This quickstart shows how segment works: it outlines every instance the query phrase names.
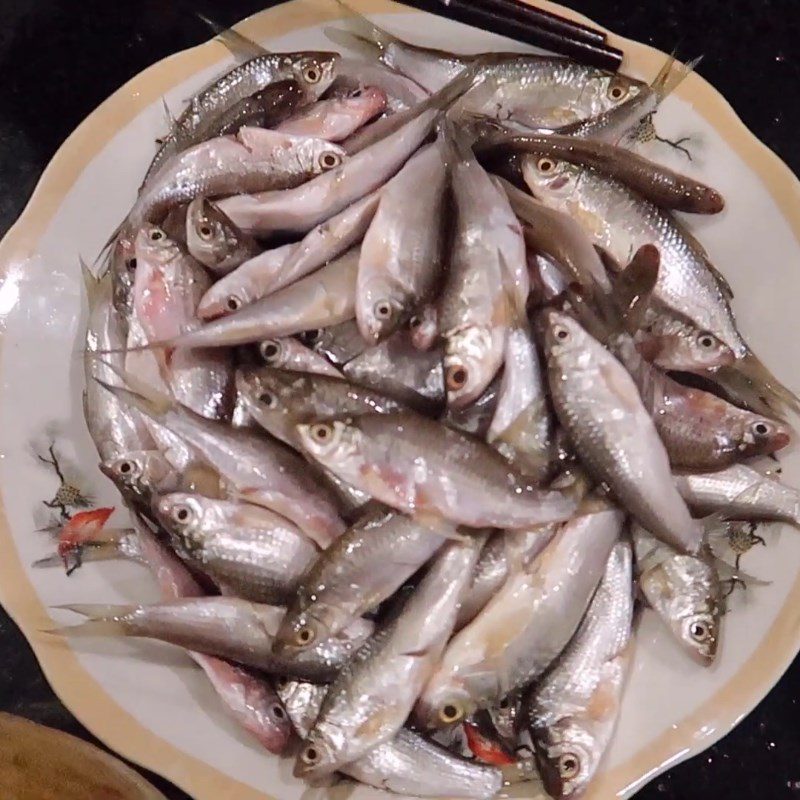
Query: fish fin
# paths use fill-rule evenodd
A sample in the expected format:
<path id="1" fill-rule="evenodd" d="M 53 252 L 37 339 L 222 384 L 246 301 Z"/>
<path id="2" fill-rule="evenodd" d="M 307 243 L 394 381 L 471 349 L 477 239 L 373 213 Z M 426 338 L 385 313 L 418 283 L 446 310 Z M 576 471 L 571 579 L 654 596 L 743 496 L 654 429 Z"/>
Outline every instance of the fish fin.
<path id="1" fill-rule="evenodd" d="M 644 316 L 650 303 L 658 278 L 661 259 L 659 249 L 650 243 L 639 248 L 626 268 L 618 275 L 614 285 L 614 295 L 617 301 L 624 327 L 628 332 L 633 333 L 641 327 L 644 321 Z"/>
<path id="2" fill-rule="evenodd" d="M 165 117 L 169 130 L 173 130 L 176 121 L 167 103 L 166 99 L 162 96 L 161 100 Z"/>
<path id="3" fill-rule="evenodd" d="M 326 26 L 323 30 L 327 38 L 335 44 L 344 48 L 355 52 L 369 60 L 379 60 L 382 49 L 375 43 L 368 39 L 366 39 L 352 31 Z"/>
<path id="4" fill-rule="evenodd" d="M 707 557 L 708 562 L 715 568 L 721 581 L 726 582 L 734 581 L 745 584 L 745 586 L 756 586 L 763 587 L 772 585 L 772 581 L 762 579 L 745 572 L 724 560 L 713 555 Z"/>
<path id="5" fill-rule="evenodd" d="M 325 33 L 336 43 L 351 47 L 354 39 L 358 44 L 355 49 L 374 58 L 386 49 L 390 44 L 406 44 L 405 42 L 374 23 L 368 18 L 341 0 L 334 0 L 345 15 L 341 21 L 346 25 L 347 30 L 335 29 L 325 29 Z M 330 36 L 330 32 L 337 34 L 346 33 L 345 41 L 339 40 Z"/>
<path id="6" fill-rule="evenodd" d="M 197 17 L 209 27 L 215 34 L 215 38 L 228 49 L 237 60 L 244 61 L 272 53 L 268 49 L 232 28 L 226 28 L 200 12 L 196 12 Z"/>
<path id="7" fill-rule="evenodd" d="M 684 64 L 676 59 L 674 53 L 669 55 L 666 61 L 652 82 L 651 87 L 658 97 L 658 103 L 662 102 L 668 95 L 675 91 L 680 84 L 691 74 L 703 59 L 702 55 Z"/>
<path id="8" fill-rule="evenodd" d="M 138 607 L 134 605 L 92 604 L 65 604 L 51 607 L 58 610 L 67 610 L 88 618 L 87 620 L 79 624 L 70 626 L 59 626 L 46 632 L 69 637 L 114 636 L 126 636 L 126 628 L 122 618 L 134 611 Z"/>
<path id="9" fill-rule="evenodd" d="M 174 407 L 175 403 L 173 399 L 163 394 L 144 381 L 124 371 L 119 370 L 112 366 L 108 365 L 123 381 L 126 386 L 115 386 L 96 378 L 97 382 L 113 394 L 151 418 L 157 420 L 162 419 L 168 410 Z"/>
<path id="10" fill-rule="evenodd" d="M 453 541 L 466 542 L 472 538 L 469 534 L 460 533 L 457 527 L 447 520 L 434 512 L 418 511 L 411 516 L 414 520 L 422 529 L 427 530 L 431 533 Z"/>
<path id="11" fill-rule="evenodd" d="M 79 257 L 80 266 L 89 308 L 90 309 L 97 307 L 99 303 L 106 302 L 109 286 L 110 288 L 110 277 L 107 271 L 98 275 L 94 273 L 83 258 Z"/>
<path id="12" fill-rule="evenodd" d="M 730 365 L 721 367 L 708 377 L 722 388 L 735 403 L 745 406 L 756 412 L 784 421 L 788 413 L 800 414 L 800 398 L 780 382 L 755 354 L 748 349 L 745 355 Z"/>

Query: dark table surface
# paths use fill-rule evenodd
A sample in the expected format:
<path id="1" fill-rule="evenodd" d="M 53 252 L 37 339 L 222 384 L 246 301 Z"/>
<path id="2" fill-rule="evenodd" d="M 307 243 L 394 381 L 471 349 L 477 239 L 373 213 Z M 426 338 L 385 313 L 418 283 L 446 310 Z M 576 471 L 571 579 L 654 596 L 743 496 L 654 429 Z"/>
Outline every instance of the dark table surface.
<path id="1" fill-rule="evenodd" d="M 271 4 L 262 0 L 187 0 L 183 3 L 151 0 L 0 0 L 0 236 L 19 215 L 46 164 L 69 133 L 102 101 L 136 73 L 165 56 L 209 39 L 208 30 L 193 14 L 200 9 L 226 26 Z M 684 60 L 703 53 L 705 57 L 698 71 L 726 96 L 747 125 L 796 171 L 800 170 L 800 0 L 571 0 L 568 4 L 614 31 L 670 52 L 677 47 Z M 772 692 L 731 734 L 705 753 L 655 779 L 638 797 L 642 799 L 707 800 L 709 796 L 764 799 L 800 796 L 800 661 L 796 661 Z M 54 696 L 22 634 L 0 608 L 0 708 L 95 741 Z M 183 799 L 187 796 L 154 776 L 149 776 L 170 798 Z"/>

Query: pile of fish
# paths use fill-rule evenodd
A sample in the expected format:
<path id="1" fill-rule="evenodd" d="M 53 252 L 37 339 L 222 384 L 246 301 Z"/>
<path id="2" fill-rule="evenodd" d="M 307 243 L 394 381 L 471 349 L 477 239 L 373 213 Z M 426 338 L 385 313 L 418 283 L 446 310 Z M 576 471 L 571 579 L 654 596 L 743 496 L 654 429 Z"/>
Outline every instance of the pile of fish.
<path id="1" fill-rule="evenodd" d="M 414 47 L 353 14 L 330 38 L 362 53 L 359 61 L 333 52 L 269 53 L 231 31 L 222 37 L 244 60 L 193 98 L 165 136 L 131 210 L 109 244 L 107 269 L 99 278 L 86 269 L 90 314 L 87 342 L 85 413 L 104 471 L 134 511 L 134 530 L 102 530 L 84 550 L 85 559 L 122 555 L 149 564 L 164 590 L 164 603 L 144 606 L 69 606 L 89 619 L 66 634 L 148 637 L 183 647 L 196 659 L 236 718 L 274 753 L 300 737 L 295 774 L 311 781 L 337 772 L 363 783 L 410 795 L 489 798 L 508 780 L 538 776 L 552 797 L 579 796 L 591 782 L 613 735 L 632 652 L 635 604 L 651 606 L 677 645 L 704 666 L 715 659 L 727 592 L 741 577 L 718 553 L 730 527 L 744 521 L 800 522 L 800 495 L 753 462 L 788 445 L 795 398 L 761 364 L 736 328 L 729 284 L 675 211 L 716 214 L 725 203 L 714 189 L 643 158 L 630 148 L 685 69 L 670 62 L 651 85 L 556 57 L 493 53 L 468 57 Z"/>

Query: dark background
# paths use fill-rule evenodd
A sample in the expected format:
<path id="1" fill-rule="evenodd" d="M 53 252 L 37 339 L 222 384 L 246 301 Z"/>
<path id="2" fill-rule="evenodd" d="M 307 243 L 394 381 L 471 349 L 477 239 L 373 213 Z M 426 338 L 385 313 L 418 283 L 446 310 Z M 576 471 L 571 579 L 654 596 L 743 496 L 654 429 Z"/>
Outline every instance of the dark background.
<path id="1" fill-rule="evenodd" d="M 226 26 L 273 3 L 262 0 L 111 0 L 0 0 L 0 236 L 19 215 L 45 166 L 68 134 L 101 102 L 132 76 L 165 56 L 209 39 L 209 31 L 193 14 L 200 9 Z M 796 171 L 800 170 L 800 0 L 563 0 L 618 34 L 649 43 L 667 52 L 676 49 L 683 60 L 705 54 L 698 71 L 724 94 L 751 130 Z M 707 800 L 711 796 L 734 798 L 800 798 L 800 662 L 796 662 L 774 690 L 734 732 L 704 754 L 660 776 L 637 796 L 643 800 Z M 53 695 L 22 635 L 0 608 L 0 709 L 94 740 Z M 148 776 L 172 799 L 187 797 L 154 776 Z M 425 0 L 414 1 L 420 8 L 433 5 Z"/>

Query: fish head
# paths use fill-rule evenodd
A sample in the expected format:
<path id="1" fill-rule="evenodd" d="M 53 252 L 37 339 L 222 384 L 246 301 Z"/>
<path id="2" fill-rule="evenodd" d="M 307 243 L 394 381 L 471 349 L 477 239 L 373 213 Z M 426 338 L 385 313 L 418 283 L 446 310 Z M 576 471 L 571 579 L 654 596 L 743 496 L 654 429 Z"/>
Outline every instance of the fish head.
<path id="1" fill-rule="evenodd" d="M 505 329 L 500 326 L 490 327 L 470 326 L 445 336 L 444 373 L 448 407 L 463 408 L 478 398 L 490 384 L 495 375 L 502 360 L 505 338 Z"/>
<path id="2" fill-rule="evenodd" d="M 719 579 L 715 569 L 701 558 L 693 556 L 675 555 L 665 560 L 642 575 L 640 579 L 640 587 L 648 603 L 669 626 L 673 634 L 689 655 L 702 665 L 708 666 L 714 661 L 718 646 L 722 610 Z"/>
<path id="3" fill-rule="evenodd" d="M 329 628 L 325 622 L 307 611 L 297 614 L 285 615 L 276 634 L 272 651 L 277 655 L 291 657 L 296 656 L 318 643 L 324 641 L 329 638 Z"/>
<path id="4" fill-rule="evenodd" d="M 414 718 L 417 724 L 426 730 L 436 730 L 451 727 L 461 723 L 475 711 L 477 707 L 474 701 L 465 687 L 458 682 L 446 676 L 442 675 L 443 680 L 437 680 L 436 674 L 431 680 L 423 693 L 417 701 L 414 712 Z"/>
<path id="5" fill-rule="evenodd" d="M 109 268 L 112 281 L 112 295 L 114 307 L 121 315 L 128 319 L 133 312 L 133 287 L 137 263 L 133 240 L 123 232 L 113 244 L 110 255 Z"/>
<path id="6" fill-rule="evenodd" d="M 171 472 L 171 468 L 159 451 L 149 451 L 141 450 L 121 454 L 100 464 L 100 469 L 117 487 L 123 496 L 149 505 L 152 494 L 156 488 Z"/>
<path id="7" fill-rule="evenodd" d="M 657 332 L 639 334 L 637 341 L 637 346 L 644 358 L 664 369 L 683 371 L 710 370 L 733 364 L 737 358 L 731 348 L 709 331 L 697 330 L 692 325 L 684 324 L 680 328 Z"/>
<path id="8" fill-rule="evenodd" d="M 154 509 L 159 520 L 170 533 L 190 554 L 194 551 L 201 549 L 203 545 L 201 533 L 204 514 L 204 508 L 200 499 L 196 496 L 186 493 L 172 493 L 158 498 L 154 504 Z"/>
<path id="9" fill-rule="evenodd" d="M 336 754 L 343 752 L 346 748 L 346 738 L 345 733 L 327 722 L 326 724 L 316 724 L 309 734 L 299 752 L 295 763 L 294 772 L 295 777 L 302 778 L 309 778 L 329 774 L 335 770 L 337 763 Z"/>
<path id="10" fill-rule="evenodd" d="M 307 395 L 309 387 L 307 376 L 269 367 L 240 367 L 236 374 L 236 390 L 243 397 L 248 411 L 257 421 L 269 431 L 283 440 L 295 441 L 294 427 L 301 419 L 297 412 L 297 405 L 294 401 Z"/>
<path id="11" fill-rule="evenodd" d="M 532 732 L 535 754 L 541 777 L 548 795 L 554 798 L 575 798 L 581 795 L 595 774 L 603 753 L 603 748 L 598 746 L 593 721 L 583 715 L 565 717 L 544 729 L 537 729 Z"/>
<path id="12" fill-rule="evenodd" d="M 535 197 L 548 203 L 567 200 L 574 192 L 581 174 L 585 168 L 547 153 L 532 153 L 522 159 L 521 164 L 523 178 L 530 191 Z"/>
<path id="13" fill-rule="evenodd" d="M 359 329 L 362 337 L 370 343 L 378 343 L 395 331 L 402 323 L 406 314 L 407 304 L 407 297 L 395 283 L 376 274 L 374 278 L 361 282 L 356 297 L 356 310 Z"/>
<path id="14" fill-rule="evenodd" d="M 388 102 L 387 94 L 378 87 L 367 86 L 355 90 L 346 98 L 342 99 L 342 105 L 345 111 L 354 116 L 362 125 L 385 110 Z"/>
<path id="15" fill-rule="evenodd" d="M 298 424 L 295 429 L 303 449 L 317 461 L 330 469 L 342 479 L 347 480 L 347 475 L 360 475 L 366 466 L 365 459 L 362 453 L 363 435 L 351 418 Z"/>
<path id="16" fill-rule="evenodd" d="M 576 353 L 583 352 L 589 336 L 579 323 L 571 316 L 563 312 L 550 309 L 541 314 L 539 320 L 544 333 L 544 346 L 548 356 L 557 359 Z"/>
<path id="17" fill-rule="evenodd" d="M 292 58 L 291 65 L 291 71 L 294 78 L 304 90 L 307 95 L 317 99 L 328 89 L 336 76 L 339 62 L 341 57 L 337 53 L 320 51 L 321 52 L 309 52 Z"/>
<path id="18" fill-rule="evenodd" d="M 785 424 L 767 417 L 754 416 L 746 411 L 746 423 L 740 430 L 740 435 L 737 449 L 741 457 L 746 458 L 771 454 L 787 446 L 791 440 L 790 432 L 791 428 Z"/>
<path id="19" fill-rule="evenodd" d="M 254 292 L 247 278 L 241 279 L 235 271 L 216 282 L 206 291 L 197 307 L 197 316 L 203 320 L 212 320 L 231 315 L 258 299 L 258 294 Z"/>
<path id="20" fill-rule="evenodd" d="M 643 93 L 650 93 L 650 87 L 642 81 L 617 73 L 610 73 L 598 70 L 589 77 L 586 89 L 588 95 L 593 97 L 596 113 L 603 113 L 627 104 L 639 97 Z"/>
<path id="21" fill-rule="evenodd" d="M 212 268 L 222 263 L 239 244 L 236 228 L 230 220 L 214 203 L 203 197 L 197 197 L 190 203 L 187 215 L 186 233 L 189 250 L 205 265 Z"/>
<path id="22" fill-rule="evenodd" d="M 135 250 L 137 262 L 142 259 L 154 264 L 161 265 L 167 264 L 175 258 L 180 255 L 180 246 L 159 226 L 151 224 L 145 224 L 139 230 L 135 239 Z"/>

